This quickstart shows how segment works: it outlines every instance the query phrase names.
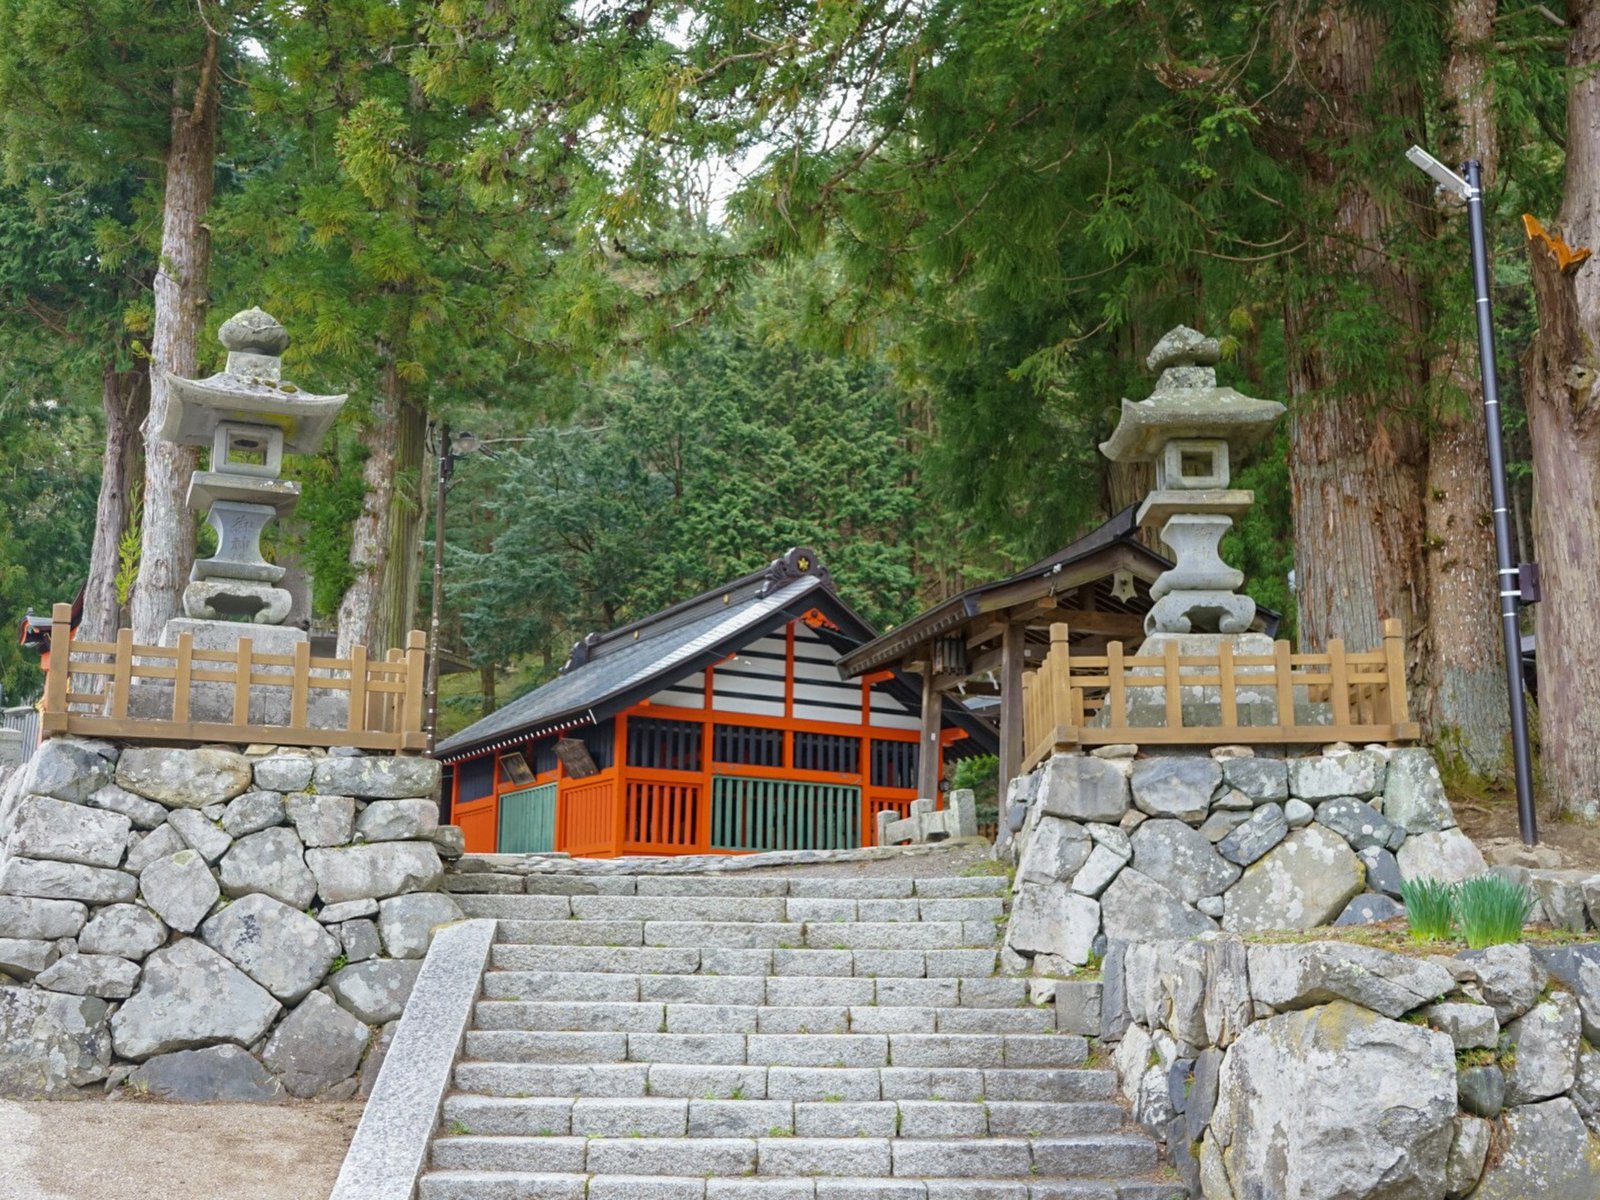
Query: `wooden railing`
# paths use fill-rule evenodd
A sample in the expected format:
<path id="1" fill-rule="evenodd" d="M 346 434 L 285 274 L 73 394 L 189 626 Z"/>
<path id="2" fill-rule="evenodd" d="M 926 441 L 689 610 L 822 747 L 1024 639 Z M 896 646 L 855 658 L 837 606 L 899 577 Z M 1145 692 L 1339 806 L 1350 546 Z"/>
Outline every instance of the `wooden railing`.
<path id="1" fill-rule="evenodd" d="M 1023 678 L 1024 770 L 1028 770 L 1056 750 L 1117 743 L 1196 745 L 1397 741 L 1417 739 L 1420 730 L 1408 715 L 1402 623 L 1386 619 L 1382 649 L 1347 653 L 1341 639 L 1331 639 L 1324 654 L 1297 654 L 1286 641 L 1274 641 L 1272 654 L 1236 654 L 1225 640 L 1212 655 L 1180 655 L 1177 643 L 1168 642 L 1161 656 L 1127 656 L 1121 642 L 1112 642 L 1101 656 L 1073 653 L 1067 624 L 1052 625 L 1050 653 L 1037 671 Z M 1202 718 L 1186 725 L 1186 698 L 1191 718 Z"/>
<path id="2" fill-rule="evenodd" d="M 52 632 L 51 669 L 47 679 L 42 724 L 44 736 L 73 735 L 149 741 L 260 743 L 297 746 L 345 746 L 400 753 L 418 753 L 428 748 L 423 720 L 424 634 L 412 630 L 405 649 L 391 649 L 383 660 L 370 660 L 364 647 L 357 646 L 348 660 L 312 656 L 308 642 L 298 644 L 293 655 L 256 653 L 247 634 L 232 651 L 197 649 L 190 634 L 180 635 L 176 648 L 134 644 L 131 630 L 122 629 L 114 643 L 90 642 L 72 638 L 70 605 L 56 605 Z M 258 709 L 282 710 L 287 720 L 252 719 L 252 691 Z M 337 709 L 337 720 L 313 719 L 313 709 Z M 101 682 L 104 690 L 74 690 Z"/>

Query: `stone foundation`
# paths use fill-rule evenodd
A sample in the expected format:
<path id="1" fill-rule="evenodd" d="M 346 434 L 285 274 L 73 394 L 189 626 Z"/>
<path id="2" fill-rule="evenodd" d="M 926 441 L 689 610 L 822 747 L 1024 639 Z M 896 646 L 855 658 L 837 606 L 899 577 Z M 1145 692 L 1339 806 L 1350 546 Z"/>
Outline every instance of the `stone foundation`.
<path id="1" fill-rule="evenodd" d="M 63 1096 L 85 1088 L 129 1086 L 142 1093 L 183 1100 L 266 1100 L 285 1096 L 347 1099 L 375 1077 L 385 1038 L 405 1003 L 435 927 L 461 917 L 456 901 L 441 892 L 445 859 L 460 856 L 460 830 L 437 825 L 438 763 L 425 759 L 261 748 L 126 746 L 58 737 L 46 742 L 0 792 L 0 1095 Z"/>

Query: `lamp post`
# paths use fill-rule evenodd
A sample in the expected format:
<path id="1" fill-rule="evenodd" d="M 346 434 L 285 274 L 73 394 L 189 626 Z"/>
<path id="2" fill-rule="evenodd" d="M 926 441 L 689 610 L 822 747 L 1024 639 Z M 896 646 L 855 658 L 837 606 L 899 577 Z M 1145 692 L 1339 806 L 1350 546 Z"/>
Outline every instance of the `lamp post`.
<path id="1" fill-rule="evenodd" d="M 438 429 L 435 529 L 429 643 L 427 666 L 427 710 L 426 725 L 430 747 L 436 738 L 439 678 L 439 657 L 447 493 L 457 457 L 477 452 L 482 442 L 470 432 L 458 433 L 453 440 L 448 422 L 441 422 Z"/>
<path id="2" fill-rule="evenodd" d="M 1526 845 L 1535 845 L 1538 840 L 1522 669 L 1519 601 L 1537 601 L 1536 569 L 1530 564 L 1515 564 L 1513 555 L 1500 414 L 1482 190 L 1481 165 L 1475 158 L 1463 163 L 1464 178 L 1415 145 L 1406 152 L 1407 159 L 1434 179 L 1440 189 L 1458 196 L 1467 204 L 1475 296 L 1476 321 L 1483 391 L 1497 566 L 1497 586 L 1505 652 L 1520 836 Z"/>

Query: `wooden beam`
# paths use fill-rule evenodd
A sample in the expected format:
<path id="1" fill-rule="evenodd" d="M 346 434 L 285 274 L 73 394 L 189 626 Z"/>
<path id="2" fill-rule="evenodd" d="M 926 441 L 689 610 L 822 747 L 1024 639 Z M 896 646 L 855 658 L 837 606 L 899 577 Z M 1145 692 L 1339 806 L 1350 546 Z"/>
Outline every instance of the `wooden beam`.
<path id="1" fill-rule="evenodd" d="M 931 667 L 925 667 L 923 671 L 921 726 L 917 772 L 917 794 L 919 798 L 939 798 L 938 773 L 940 754 L 940 731 L 942 727 L 942 698 L 935 688 L 935 678 Z"/>
<path id="2" fill-rule="evenodd" d="M 1026 649 L 1024 643 L 1025 627 L 1019 624 L 1006 625 L 1002 639 L 1000 692 L 1001 696 L 999 760 L 999 797 L 1003 821 L 1006 795 L 1010 781 L 1020 773 L 1024 749 L 1022 698 L 1022 684 Z"/>

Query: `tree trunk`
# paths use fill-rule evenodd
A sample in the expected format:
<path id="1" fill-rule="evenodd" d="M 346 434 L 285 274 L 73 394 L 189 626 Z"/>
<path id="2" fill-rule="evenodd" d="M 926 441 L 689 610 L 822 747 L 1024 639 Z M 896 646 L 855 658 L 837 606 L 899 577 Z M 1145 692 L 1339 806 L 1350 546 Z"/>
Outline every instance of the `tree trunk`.
<path id="1" fill-rule="evenodd" d="M 1417 288 L 1406 267 L 1384 251 L 1390 229 L 1405 216 L 1390 211 L 1394 201 L 1375 193 L 1336 151 L 1373 133 L 1366 113 L 1377 90 L 1391 86 L 1375 69 L 1385 41 L 1383 21 L 1369 9 L 1332 2 L 1279 27 L 1278 33 L 1306 98 L 1299 119 L 1299 155 L 1308 197 L 1328 214 L 1327 225 L 1308 229 L 1306 254 L 1311 286 L 1286 306 L 1287 373 L 1292 413 L 1290 464 L 1300 640 L 1305 649 L 1320 649 L 1332 638 L 1342 638 L 1351 650 L 1373 649 L 1381 643 L 1381 620 L 1397 616 L 1413 636 L 1423 629 L 1426 599 L 1414 565 L 1421 559 L 1425 443 L 1412 422 L 1387 415 L 1392 396 L 1381 388 L 1340 378 L 1338 349 L 1324 320 L 1342 306 L 1348 310 L 1351 284 L 1360 284 L 1373 311 L 1386 319 L 1412 385 L 1421 392 L 1425 369 L 1418 351 L 1423 318 Z M 1390 113 L 1420 108 L 1416 96 L 1386 96 Z"/>
<path id="2" fill-rule="evenodd" d="M 189 482 L 199 458 L 196 449 L 166 442 L 158 436 L 170 402 L 167 375 L 194 376 L 198 366 L 198 338 L 204 323 L 208 296 L 209 238 L 205 222 L 213 191 L 219 98 L 217 34 L 208 31 L 204 56 L 190 96 L 183 76 L 175 80 L 167 157 L 159 265 L 154 282 L 155 319 L 151 346 L 150 406 L 145 428 L 145 490 L 139 573 L 132 600 L 132 625 L 136 642 L 156 643 L 167 620 L 178 614 L 181 593 L 194 557 L 195 529 L 185 503 Z"/>
<path id="3" fill-rule="evenodd" d="M 342 598 L 338 612 L 337 657 L 347 658 L 354 647 L 361 644 L 380 654 L 389 647 L 377 645 L 375 624 L 395 481 L 395 460 L 392 433 L 402 385 L 387 347 L 379 347 L 384 362 L 379 403 L 362 430 L 361 441 L 368 454 L 363 467 L 364 496 L 361 512 L 353 525 L 350 558 L 355 577 Z"/>
<path id="4" fill-rule="evenodd" d="M 496 667 L 492 664 L 479 667 L 480 678 L 481 704 L 480 719 L 490 715 L 497 709 L 496 682 Z"/>
<path id="5" fill-rule="evenodd" d="M 427 422 L 425 410 L 408 397 L 401 395 L 396 419 L 386 430 L 393 441 L 392 459 L 395 472 L 382 573 L 374 621 L 375 645 L 385 648 L 404 645 L 407 634 L 417 626 L 417 601 L 420 577 L 422 531 L 425 518 L 423 481 Z"/>
<path id="6" fill-rule="evenodd" d="M 112 360 L 107 362 L 102 371 L 102 402 L 106 425 L 101 478 L 88 577 L 85 587 L 82 620 L 78 636 L 91 641 L 113 641 L 119 626 L 120 605 L 117 593 L 121 541 L 129 525 L 133 498 L 143 467 L 139 430 L 149 406 L 148 373 L 143 365 L 120 371 Z"/>
<path id="7" fill-rule="evenodd" d="M 1417 702 L 1428 741 L 1459 754 L 1474 771 L 1488 778 L 1504 777 L 1510 728 L 1499 607 L 1480 376 L 1472 314 L 1466 312 L 1461 334 L 1448 343 L 1430 368 L 1443 394 L 1429 443 L 1425 495 L 1426 537 L 1425 577 L 1429 635 L 1420 658 L 1423 674 Z M 1498 143 L 1486 51 L 1492 46 L 1496 0 L 1455 0 L 1451 12 L 1451 48 L 1441 84 L 1451 117 L 1444 144 L 1454 160 L 1477 156 L 1491 184 L 1496 174 Z M 1465 214 L 1453 218 L 1451 235 L 1460 242 L 1459 262 L 1466 264 Z"/>
<path id="8" fill-rule="evenodd" d="M 1593 259 L 1564 265 L 1551 241 L 1534 237 L 1529 242 L 1530 264 L 1539 320 L 1538 332 L 1523 363 L 1529 436 L 1532 450 L 1535 548 L 1542 572 L 1543 600 L 1536 608 L 1541 763 L 1544 787 L 1558 811 L 1571 811 L 1591 821 L 1600 815 L 1600 744 L 1593 736 L 1594 714 L 1600 710 L 1600 606 L 1594 601 L 1594 568 L 1600 557 L 1600 397 L 1595 394 L 1600 371 L 1600 268 Z M 1591 0 L 1572 0 L 1566 8 L 1571 35 L 1566 58 L 1572 70 L 1568 104 L 1564 195 L 1558 235 L 1574 248 L 1600 246 L 1600 5 Z"/>

